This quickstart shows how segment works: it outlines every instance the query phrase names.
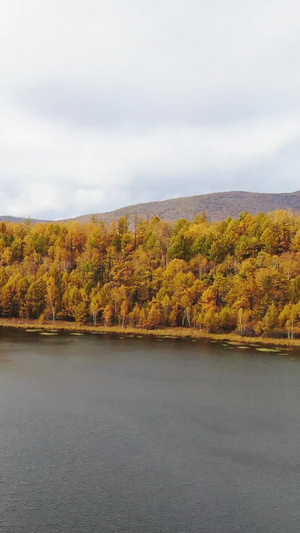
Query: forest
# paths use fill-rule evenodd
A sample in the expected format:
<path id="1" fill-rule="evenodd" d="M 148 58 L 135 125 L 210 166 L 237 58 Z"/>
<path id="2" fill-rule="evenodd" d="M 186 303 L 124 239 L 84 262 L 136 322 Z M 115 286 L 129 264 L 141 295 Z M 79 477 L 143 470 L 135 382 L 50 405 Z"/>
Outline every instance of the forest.
<path id="1" fill-rule="evenodd" d="M 205 214 L 198 215 L 190 222 L 182 218 L 172 223 L 163 221 L 157 217 L 147 220 L 125 216 L 109 225 L 97 220 L 82 224 L 72 221 L 65 223 L 56 222 L 35 224 L 28 220 L 24 223 L 0 222 L 0 317 L 59 321 L 64 320 L 84 324 L 154 329 L 168 327 L 198 328 L 206 332 L 236 332 L 241 335 L 271 336 L 283 334 L 294 339 L 300 321 L 300 217 L 288 211 L 275 211 L 267 215 L 262 213 L 254 216 L 244 212 L 236 219 L 229 218 L 220 222 L 209 222 Z"/>

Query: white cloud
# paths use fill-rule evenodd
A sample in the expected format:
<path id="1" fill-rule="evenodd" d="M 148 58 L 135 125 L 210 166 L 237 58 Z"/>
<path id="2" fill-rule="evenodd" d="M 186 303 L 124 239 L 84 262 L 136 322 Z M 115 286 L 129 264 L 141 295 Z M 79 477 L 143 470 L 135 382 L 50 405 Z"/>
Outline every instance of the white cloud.
<path id="1" fill-rule="evenodd" d="M 187 0 L 184 4 L 178 0 L 153 1 L 114 0 L 107 2 L 97 0 L 64 0 L 42 3 L 37 0 L 4 0 L 0 6 L 0 30 L 4 51 L 0 59 L 2 97 L 0 101 L 0 195 L 3 213 L 55 218 L 112 209 L 125 204 L 187 194 L 199 194 L 216 190 L 240 189 L 284 191 L 298 188 L 298 156 L 293 147 L 300 145 L 300 118 L 298 54 L 299 42 L 299 19 L 296 1 L 247 0 L 242 2 L 214 0 L 210 2 Z"/>

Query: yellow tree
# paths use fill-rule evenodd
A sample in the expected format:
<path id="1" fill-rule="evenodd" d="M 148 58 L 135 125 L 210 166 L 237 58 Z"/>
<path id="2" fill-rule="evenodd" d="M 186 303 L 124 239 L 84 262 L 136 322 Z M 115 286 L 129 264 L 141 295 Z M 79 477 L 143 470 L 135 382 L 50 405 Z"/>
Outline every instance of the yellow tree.
<path id="1" fill-rule="evenodd" d="M 60 304 L 60 296 L 59 289 L 56 282 L 55 278 L 53 276 L 49 276 L 46 280 L 46 306 L 47 314 L 51 316 L 52 321 L 55 321 L 57 312 L 59 310 Z"/>

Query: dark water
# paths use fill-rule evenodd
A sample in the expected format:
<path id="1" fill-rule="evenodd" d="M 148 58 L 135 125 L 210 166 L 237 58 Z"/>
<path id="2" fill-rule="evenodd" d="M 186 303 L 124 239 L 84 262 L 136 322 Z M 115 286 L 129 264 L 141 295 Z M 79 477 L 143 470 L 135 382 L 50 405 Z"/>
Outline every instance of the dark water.
<path id="1" fill-rule="evenodd" d="M 110 338 L 99 335 L 72 336 L 67 334 L 45 337 L 37 333 L 9 332 L 4 329 L 0 331 L 0 531 L 7 533 L 30 532 L 72 533 L 77 532 L 184 533 L 213 532 L 288 533 L 300 531 L 300 359 L 294 351 L 285 356 L 234 349 L 230 351 L 216 344 L 174 340 L 159 341 L 134 338 Z"/>

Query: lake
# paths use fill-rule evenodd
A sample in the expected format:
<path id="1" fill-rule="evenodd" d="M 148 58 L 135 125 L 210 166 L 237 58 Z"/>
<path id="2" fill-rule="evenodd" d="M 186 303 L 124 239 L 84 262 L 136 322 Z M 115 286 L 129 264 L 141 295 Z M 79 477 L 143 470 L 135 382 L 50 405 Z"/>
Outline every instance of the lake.
<path id="1" fill-rule="evenodd" d="M 293 349 L 284 356 L 203 341 L 123 337 L 87 334 L 82 337 L 61 332 L 57 336 L 0 328 L 0 530 L 5 533 L 36 532 L 67 533 L 81 532 L 180 533 L 241 533 L 292 533 L 300 531 L 299 481 L 300 473 L 300 352 Z"/>

